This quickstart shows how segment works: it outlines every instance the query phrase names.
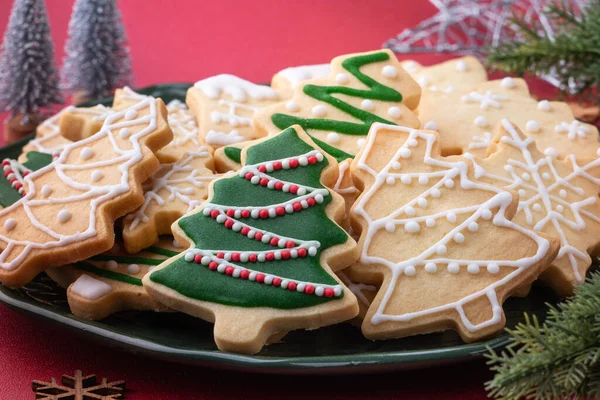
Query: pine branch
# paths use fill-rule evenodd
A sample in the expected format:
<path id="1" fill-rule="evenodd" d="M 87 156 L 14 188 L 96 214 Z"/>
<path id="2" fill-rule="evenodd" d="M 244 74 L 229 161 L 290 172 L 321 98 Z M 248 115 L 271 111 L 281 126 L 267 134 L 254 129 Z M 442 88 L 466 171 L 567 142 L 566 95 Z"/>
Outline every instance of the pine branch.
<path id="1" fill-rule="evenodd" d="M 580 399 L 600 397 L 600 273 L 596 273 L 583 284 L 578 286 L 573 297 L 555 308 L 551 306 L 545 323 L 541 324 L 535 316 L 531 319 L 525 314 L 525 322 L 520 324 L 513 330 L 508 330 L 512 337 L 511 342 L 504 351 L 499 354 L 491 350 L 488 356 L 490 369 L 496 373 L 494 379 L 485 385 L 493 398 L 504 399 L 533 398 L 538 399 L 569 399 L 576 395 Z"/>
<path id="2" fill-rule="evenodd" d="M 540 22 L 528 22 L 521 16 L 514 15 L 512 20 L 517 36 L 514 40 L 506 42 L 495 48 L 488 49 L 488 60 L 490 64 L 509 73 L 520 75 L 527 73 L 538 75 L 552 74 L 557 77 L 563 89 L 568 89 L 577 94 L 592 98 L 600 104 L 600 98 L 595 90 L 600 80 L 600 0 L 592 0 L 579 16 L 574 8 L 562 2 L 549 5 L 546 11 L 547 18 L 557 30 L 552 38 L 543 30 Z"/>

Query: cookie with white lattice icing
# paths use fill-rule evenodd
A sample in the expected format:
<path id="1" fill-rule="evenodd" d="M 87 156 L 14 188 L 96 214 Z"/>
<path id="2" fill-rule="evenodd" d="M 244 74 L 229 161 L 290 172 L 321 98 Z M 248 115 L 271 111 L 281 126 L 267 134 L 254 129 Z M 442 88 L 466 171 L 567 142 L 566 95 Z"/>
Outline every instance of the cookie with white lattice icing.
<path id="1" fill-rule="evenodd" d="M 23 178 L 24 197 L 0 212 L 0 281 L 9 286 L 19 286 L 25 284 L 41 271 L 50 267 L 76 262 L 110 249 L 114 241 L 113 221 L 138 207 L 143 203 L 142 183 L 158 169 L 159 163 L 154 153 L 172 139 L 172 134 L 167 122 L 167 109 L 160 99 L 147 98 L 123 110 L 109 113 L 99 132 L 89 137 L 65 146 L 58 157 L 52 163 L 29 174 Z"/>
<path id="2" fill-rule="evenodd" d="M 373 126 L 366 145 L 351 166 L 355 182 L 363 191 L 351 210 L 355 231 L 360 232 L 359 246 L 361 253 L 359 261 L 350 268 L 351 277 L 359 282 L 382 284 L 368 311 L 362 325 L 363 334 L 370 339 L 394 338 L 449 329 L 456 330 L 465 341 L 474 341 L 500 332 L 505 322 L 502 304 L 505 299 L 531 282 L 548 267 L 558 252 L 558 240 L 522 227 L 511 221 L 518 208 L 518 193 L 497 188 L 479 181 L 468 158 L 457 156 L 445 158 L 440 157 L 439 136 L 434 132 L 378 124 Z"/>
<path id="3" fill-rule="evenodd" d="M 294 90 L 298 85 L 304 81 L 316 78 L 324 78 L 328 76 L 330 72 L 330 64 L 317 64 L 315 65 L 308 65 L 285 68 L 274 75 L 271 82 L 271 86 L 279 93 L 282 99 L 292 98 Z"/>
<path id="4" fill-rule="evenodd" d="M 422 88 L 424 97 L 430 91 L 438 91 L 451 92 L 455 91 L 462 92 L 469 90 L 476 85 L 487 81 L 487 73 L 485 68 L 477 58 L 469 56 L 452 59 L 438 64 L 430 66 L 423 66 L 417 62 L 412 60 L 404 60 L 400 64 Z"/>
<path id="5" fill-rule="evenodd" d="M 141 207 L 124 217 L 122 234 L 125 247 L 128 252 L 137 252 L 149 246 L 157 240 L 159 235 L 171 234 L 171 224 L 180 217 L 202 204 L 206 199 L 210 182 L 217 177 L 213 172 L 214 166 L 210 147 L 202 146 L 193 151 L 187 152 L 175 163 L 162 165 L 149 181 L 144 183 L 144 202 Z"/>
<path id="6" fill-rule="evenodd" d="M 122 249 L 122 244 L 118 242 L 108 251 L 85 260 L 61 267 L 49 269 L 45 272 L 56 282 L 67 289 L 68 303 L 72 313 L 78 317 L 91 320 L 100 320 L 116 312 L 130 310 L 143 310 L 159 312 L 170 311 L 167 307 L 151 298 L 143 288 L 141 278 L 147 273 L 168 258 L 178 254 L 183 249 L 169 236 L 164 236 L 153 246 L 134 254 L 129 254 Z"/>
<path id="7" fill-rule="evenodd" d="M 500 188 L 508 188 L 517 192 L 519 196 L 518 209 L 513 221 L 523 227 L 553 236 L 560 240 L 560 250 L 557 257 L 541 277 L 561 295 L 571 295 L 574 285 L 584 282 L 586 272 L 592 261 L 587 252 L 598 245 L 600 234 L 600 205 L 598 201 L 600 190 L 600 158 L 587 158 L 570 155 L 565 159 L 559 159 L 551 155 L 546 155 L 537 149 L 533 136 L 528 137 L 507 120 L 503 120 L 498 126 L 489 151 L 491 154 L 485 159 L 465 155 L 473 160 L 477 179 Z"/>
<path id="8" fill-rule="evenodd" d="M 254 128 L 253 119 L 254 115 L 258 110 L 281 101 L 280 96 L 275 90 L 270 87 L 253 83 L 233 75 L 223 74 L 197 81 L 187 92 L 186 102 L 197 121 L 200 138 L 206 143 L 216 148 L 257 138 L 264 135 L 259 134 Z"/>
<path id="9" fill-rule="evenodd" d="M 600 146 L 597 127 L 576 121 L 569 106 L 562 102 L 537 101 L 530 96 L 526 82 L 521 79 L 508 77 L 500 80 L 489 81 L 476 86 L 466 92 L 457 91 L 449 93 L 441 91 L 433 91 L 424 96 L 418 108 L 418 113 L 423 128 L 437 130 L 440 134 L 442 154 L 459 154 L 467 152 L 483 157 L 492 139 L 492 130 L 497 123 L 506 118 L 517 125 L 522 132 L 536 141 L 536 146 L 543 152 L 561 157 L 572 154 L 582 157 L 594 157 Z"/>

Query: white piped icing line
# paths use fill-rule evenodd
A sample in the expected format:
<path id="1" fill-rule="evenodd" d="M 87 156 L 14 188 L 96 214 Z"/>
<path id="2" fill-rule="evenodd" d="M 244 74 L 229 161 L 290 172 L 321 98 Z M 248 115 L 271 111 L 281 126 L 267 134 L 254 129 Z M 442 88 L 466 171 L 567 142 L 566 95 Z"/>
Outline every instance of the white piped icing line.
<path id="1" fill-rule="evenodd" d="M 356 187 L 352 186 L 347 187 L 343 188 L 341 186 L 343 182 L 344 177 L 346 173 L 349 173 L 349 167 L 350 165 L 347 159 L 338 164 L 339 172 L 338 178 L 333 188 L 334 191 L 341 195 L 346 194 L 353 194 L 358 193 L 358 189 Z"/>
<path id="2" fill-rule="evenodd" d="M 173 131 L 174 137 L 172 141 L 166 146 L 176 148 L 190 143 L 194 146 L 198 147 L 200 144 L 198 140 L 198 128 L 193 114 L 188 109 L 184 103 L 178 100 L 172 100 L 167 104 L 168 116 L 168 121 L 169 125 Z"/>
<path id="3" fill-rule="evenodd" d="M 520 196 L 517 214 L 523 212 L 526 224 L 536 231 L 543 231 L 547 228 L 562 241 L 557 259 L 567 257 L 578 282 L 583 282 L 584 276 L 579 272 L 578 261 L 591 262 L 585 248 L 579 249 L 571 243 L 564 227 L 578 233 L 586 229 L 586 222 L 600 224 L 600 217 L 583 207 L 597 203 L 597 196 L 587 196 L 583 188 L 572 182 L 578 178 L 582 178 L 596 185 L 600 185 L 600 180 L 587 171 L 600 167 L 600 157 L 582 166 L 578 165 L 574 154 L 566 158 L 571 162 L 572 172 L 565 176 L 560 176 L 555 166 L 557 153 L 555 149 L 550 148 L 545 150 L 545 157 L 535 160 L 529 148 L 536 142 L 531 138 L 523 139 L 506 118 L 501 124 L 509 135 L 501 138 L 502 142 L 520 151 L 521 159 L 509 159 L 504 168 L 509 176 L 502 176 L 488 173 L 483 165 L 477 164 L 475 159 L 468 154 L 465 155 L 474 161 L 477 178 L 484 177 L 494 181 L 496 185 L 518 191 Z M 565 199 L 566 195 L 577 196 L 579 201 L 570 202 Z M 574 218 L 568 218 L 562 213 L 566 208 Z"/>
<path id="4" fill-rule="evenodd" d="M 275 90 L 268 86 L 258 85 L 233 75 L 225 74 L 210 77 L 195 83 L 194 86 L 202 91 L 210 99 L 218 99 L 222 92 L 232 97 L 235 102 L 245 102 L 248 97 L 258 100 L 275 100 L 279 98 L 278 94 Z"/>
<path id="5" fill-rule="evenodd" d="M 24 182 L 24 178 L 29 175 L 31 171 L 16 160 L 8 159 L 4 159 L 2 162 L 3 173 L 5 177 L 11 185 L 21 196 L 25 196 Z"/>
<path id="6" fill-rule="evenodd" d="M 330 72 L 330 64 L 319 64 L 315 65 L 300 66 L 287 68 L 276 73 L 286 79 L 292 88 L 294 88 L 304 81 L 316 78 L 324 78 L 328 76 Z M 336 77 L 336 81 L 341 84 L 344 84 L 348 82 L 348 76 L 345 81 L 342 76 L 338 78 L 339 74 Z"/>
<path id="7" fill-rule="evenodd" d="M 44 242 L 13 238 L 7 233 L 0 234 L 0 242 L 4 243 L 4 249 L 0 255 L 0 267 L 6 270 L 12 270 L 18 267 L 34 249 L 49 249 L 83 241 L 96 236 L 96 209 L 103 203 L 129 191 L 129 169 L 140 161 L 143 157 L 140 140 L 155 130 L 157 125 L 156 101 L 150 97 L 124 110 L 111 112 L 105 119 L 101 130 L 94 135 L 66 146 L 53 162 L 45 167 L 31 173 L 24 179 L 26 195 L 19 201 L 0 211 L 0 222 L 6 219 L 17 209 L 22 208 L 29 219 L 19 223 L 27 230 L 30 226 L 44 233 Z M 85 230 L 66 234 L 57 232 L 40 222 L 36 217 L 37 207 L 52 204 L 67 204 L 71 201 L 89 200 L 90 210 L 88 217 L 88 224 Z M 115 158 L 81 164 L 69 164 L 68 159 L 73 154 L 81 154 L 80 150 L 103 139 L 112 145 L 112 150 L 115 154 Z M 93 170 L 100 167 L 110 167 L 120 172 L 120 182 L 107 185 L 97 185 L 87 182 L 81 182 L 70 176 L 71 171 Z M 40 200 L 36 195 L 42 188 L 37 188 L 36 179 L 47 174 L 54 174 L 60 178 L 61 184 L 79 191 L 79 193 L 70 197 L 55 197 L 49 195 Z M 121 149 L 118 144 L 118 132 L 121 128 L 144 124 L 144 128 L 128 138 L 128 149 Z M 149 115 L 141 116 L 134 120 L 120 121 L 129 110 L 138 110 L 149 108 Z"/>
<path id="8" fill-rule="evenodd" d="M 299 168 L 322 162 L 325 156 L 318 150 L 313 150 L 302 155 L 248 165 L 240 169 L 238 176 L 256 185 L 297 195 L 298 196 L 286 202 L 264 206 L 225 206 L 212 203 L 206 203 L 202 212 L 204 216 L 212 218 L 225 227 L 251 240 L 260 241 L 273 247 L 273 250 L 257 251 L 237 251 L 198 249 L 187 250 L 184 257 L 185 261 L 203 265 L 214 271 L 236 278 L 244 279 L 285 289 L 301 291 L 306 294 L 329 297 L 340 296 L 342 292 L 342 285 L 326 285 L 290 279 L 254 270 L 240 266 L 236 262 L 262 263 L 270 261 L 317 256 L 321 244 L 314 240 L 303 240 L 287 237 L 264 230 L 256 228 L 243 220 L 276 218 L 297 212 L 323 202 L 330 192 L 324 188 L 316 188 L 275 179 L 268 174 L 274 171 Z"/>
<path id="9" fill-rule="evenodd" d="M 194 152 L 186 152 L 183 158 L 174 163 L 163 165 L 155 174 L 151 182 L 151 186 L 145 187 L 144 202 L 142 206 L 133 213 L 130 214 L 125 218 L 132 221 L 128 228 L 129 230 L 133 230 L 141 223 L 148 223 L 150 216 L 146 213 L 150 204 L 155 203 L 161 207 L 172 201 L 177 199 L 187 205 L 186 213 L 201 205 L 204 200 L 193 195 L 194 191 L 193 187 L 202 188 L 215 178 L 215 175 L 206 176 L 202 176 L 191 164 L 195 159 L 211 157 L 206 147 L 202 146 Z M 166 200 L 159 194 L 162 190 L 166 190 L 170 193 Z M 174 178 L 173 176 L 182 172 L 187 173 L 186 177 L 178 177 Z M 186 183 L 186 187 L 180 187 L 176 185 Z"/>
<path id="10" fill-rule="evenodd" d="M 573 121 L 569 123 L 564 121 L 555 127 L 555 132 L 560 133 L 567 133 L 569 140 L 574 140 L 578 138 L 583 138 L 591 132 L 590 128 L 584 124 L 583 124 L 577 120 L 573 120 Z"/>
<path id="11" fill-rule="evenodd" d="M 347 276 L 345 272 L 341 271 L 337 271 L 336 274 L 344 284 L 357 298 L 361 303 L 368 307 L 371 303 L 368 298 L 364 295 L 363 291 L 370 292 L 375 292 L 378 290 L 375 286 L 362 283 L 358 283 L 353 281 Z"/>
<path id="12" fill-rule="evenodd" d="M 375 325 L 388 321 L 409 321 L 414 318 L 450 309 L 454 309 L 458 313 L 465 328 L 471 332 L 500 323 L 502 318 L 502 309 L 496 294 L 496 289 L 508 283 L 527 268 L 541 260 L 549 250 L 549 242 L 532 231 L 523 228 L 505 218 L 505 210 L 513 201 L 511 193 L 470 180 L 468 176 L 468 163 L 463 161 L 451 162 L 433 158 L 431 152 L 437 136 L 425 132 L 402 127 L 376 123 L 372 126 L 365 149 L 357 161 L 358 168 L 373 176 L 375 182 L 363 194 L 354 207 L 354 212 L 364 218 L 367 224 L 362 233 L 364 240 L 361 252 L 360 263 L 365 266 L 373 264 L 386 266 L 391 271 L 392 276 L 379 305 L 370 322 Z M 474 273 L 480 269 L 495 271 L 497 268 L 510 270 L 505 276 L 484 289 L 471 294 L 459 300 L 431 308 L 399 315 L 386 314 L 385 310 L 394 292 L 399 279 L 407 279 L 419 273 L 434 274 L 446 268 L 450 273 L 460 273 L 464 270 Z M 534 256 L 516 260 L 466 260 L 445 257 L 448 248 L 459 246 L 465 241 L 464 231 L 472 231 L 479 219 L 490 220 L 494 209 L 498 209 L 492 220 L 494 225 L 518 231 L 532 239 L 539 246 Z M 417 256 L 396 263 L 376 255 L 370 255 L 368 250 L 375 235 L 382 229 L 387 229 L 390 224 L 404 226 L 406 230 L 424 229 L 430 219 L 434 221 L 444 219 L 456 225 L 439 240 Z M 402 181 L 406 177 L 412 180 L 423 177 L 436 182 L 415 198 L 387 215 L 373 220 L 364 207 L 385 183 L 390 176 Z M 440 195 L 439 190 L 443 188 L 451 189 L 457 187 L 490 191 L 490 198 L 485 203 L 450 209 L 430 215 L 414 216 L 414 208 L 420 200 L 430 196 Z M 393 130 L 408 133 L 408 138 L 388 163 L 378 172 L 372 169 L 366 162 L 376 140 L 380 129 Z M 433 172 L 423 172 L 399 173 L 392 167 L 404 158 L 402 154 L 414 140 L 418 142 L 417 146 L 427 146 L 423 160 L 417 160 L 428 166 L 436 167 Z M 492 306 L 493 315 L 490 319 L 475 325 L 467 317 L 463 308 L 465 304 L 480 296 L 487 296 Z M 461 222 L 457 223 L 457 215 L 462 215 Z"/>

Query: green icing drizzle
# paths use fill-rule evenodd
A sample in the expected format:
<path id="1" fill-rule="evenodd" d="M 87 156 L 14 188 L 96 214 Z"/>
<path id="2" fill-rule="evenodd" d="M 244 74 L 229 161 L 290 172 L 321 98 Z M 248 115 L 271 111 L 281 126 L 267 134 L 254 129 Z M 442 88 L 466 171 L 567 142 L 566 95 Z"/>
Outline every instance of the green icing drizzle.
<path id="1" fill-rule="evenodd" d="M 14 187 L 10 183 L 3 174 L 0 174 L 0 206 L 7 207 L 13 204 L 22 198 L 22 197 Z M 35 151 L 27 152 L 27 161 L 22 164 L 25 167 L 33 171 L 39 170 L 52 162 L 52 155 Z"/>
<path id="2" fill-rule="evenodd" d="M 230 159 L 238 163 L 241 163 L 241 149 L 234 147 L 225 147 L 224 150 L 224 154 Z"/>
<path id="3" fill-rule="evenodd" d="M 150 277 L 152 281 L 168 287 L 189 298 L 240 307 L 269 307 L 283 309 L 292 309 L 312 306 L 335 300 L 342 297 L 327 298 L 287 290 L 242 279 L 236 279 L 209 269 L 205 266 L 185 261 L 184 257 L 178 257 L 165 267 L 151 273 Z M 330 247 L 347 242 L 347 234 L 326 215 L 325 208 L 332 198 L 327 195 L 322 203 L 301 211 L 276 218 L 262 219 L 242 219 L 241 221 L 253 227 L 284 236 L 301 240 L 318 240 L 321 244 L 316 256 L 258 263 L 238 262 L 234 264 L 250 269 L 300 281 L 331 285 L 336 285 L 337 281 L 324 270 L 320 263 L 321 252 Z M 179 226 L 194 243 L 196 248 L 216 251 L 273 250 L 272 246 L 243 236 L 239 233 L 226 228 L 209 216 L 205 216 L 200 212 L 179 220 Z M 238 176 L 216 181 L 214 185 L 214 193 L 211 203 L 216 205 L 257 206 L 270 206 L 298 197 L 290 193 L 268 189 L 259 185 L 254 185 L 245 179 Z M 246 164 L 253 164 L 305 154 L 315 149 L 299 138 L 295 130 L 290 128 L 271 138 L 248 149 Z M 316 164 L 268 173 L 274 178 L 318 188 L 323 188 L 320 182 L 321 171 L 329 164 L 324 160 Z"/>
<path id="4" fill-rule="evenodd" d="M 138 286 L 142 286 L 142 280 L 128 275 L 100 268 L 90 263 L 83 261 L 74 264 L 75 267 L 80 270 L 92 273 L 105 278 L 118 281 L 129 284 Z"/>
<path id="5" fill-rule="evenodd" d="M 148 258 L 131 256 L 117 256 L 111 255 L 102 254 L 91 257 L 90 260 L 95 261 L 109 261 L 114 260 L 121 264 L 132 264 L 153 265 L 157 265 L 161 264 L 164 260 Z"/>
<path id="6" fill-rule="evenodd" d="M 179 252 L 170 250 L 162 248 L 156 246 L 152 246 L 148 248 L 144 250 L 144 251 L 168 257 L 173 257 L 181 253 Z"/>

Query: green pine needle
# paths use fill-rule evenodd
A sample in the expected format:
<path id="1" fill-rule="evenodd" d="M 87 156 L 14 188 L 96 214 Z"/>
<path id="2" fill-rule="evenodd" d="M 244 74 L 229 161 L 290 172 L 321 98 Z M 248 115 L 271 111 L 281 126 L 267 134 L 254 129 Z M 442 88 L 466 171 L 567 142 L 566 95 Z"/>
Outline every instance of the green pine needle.
<path id="1" fill-rule="evenodd" d="M 507 330 L 511 336 L 511 343 L 499 354 L 491 350 L 487 356 L 490 369 L 495 372 L 495 377 L 485 385 L 491 397 L 499 399 L 571 399 L 574 395 L 578 399 L 600 398 L 600 273 L 594 273 L 584 284 L 578 285 L 572 298 L 562 303 L 557 307 L 550 306 L 545 323 L 541 324 L 535 316 L 531 318 L 526 314 L 525 321 L 512 330 Z"/>
<path id="2" fill-rule="evenodd" d="M 595 90 L 600 80 L 600 0 L 591 0 L 588 4 L 584 15 L 578 15 L 572 7 L 567 5 L 564 1 L 552 4 L 547 7 L 546 15 L 551 25 L 555 27 L 554 40 L 548 37 L 544 32 L 539 21 L 527 22 L 521 17 L 514 15 L 511 21 L 516 27 L 521 38 L 502 43 L 497 47 L 488 49 L 488 62 L 497 68 L 516 75 L 522 75 L 529 73 L 537 75 L 552 74 L 558 78 L 563 88 L 574 88 L 572 82 L 576 84 L 575 93 L 586 99 L 591 99 L 600 104 L 600 97 Z"/>

